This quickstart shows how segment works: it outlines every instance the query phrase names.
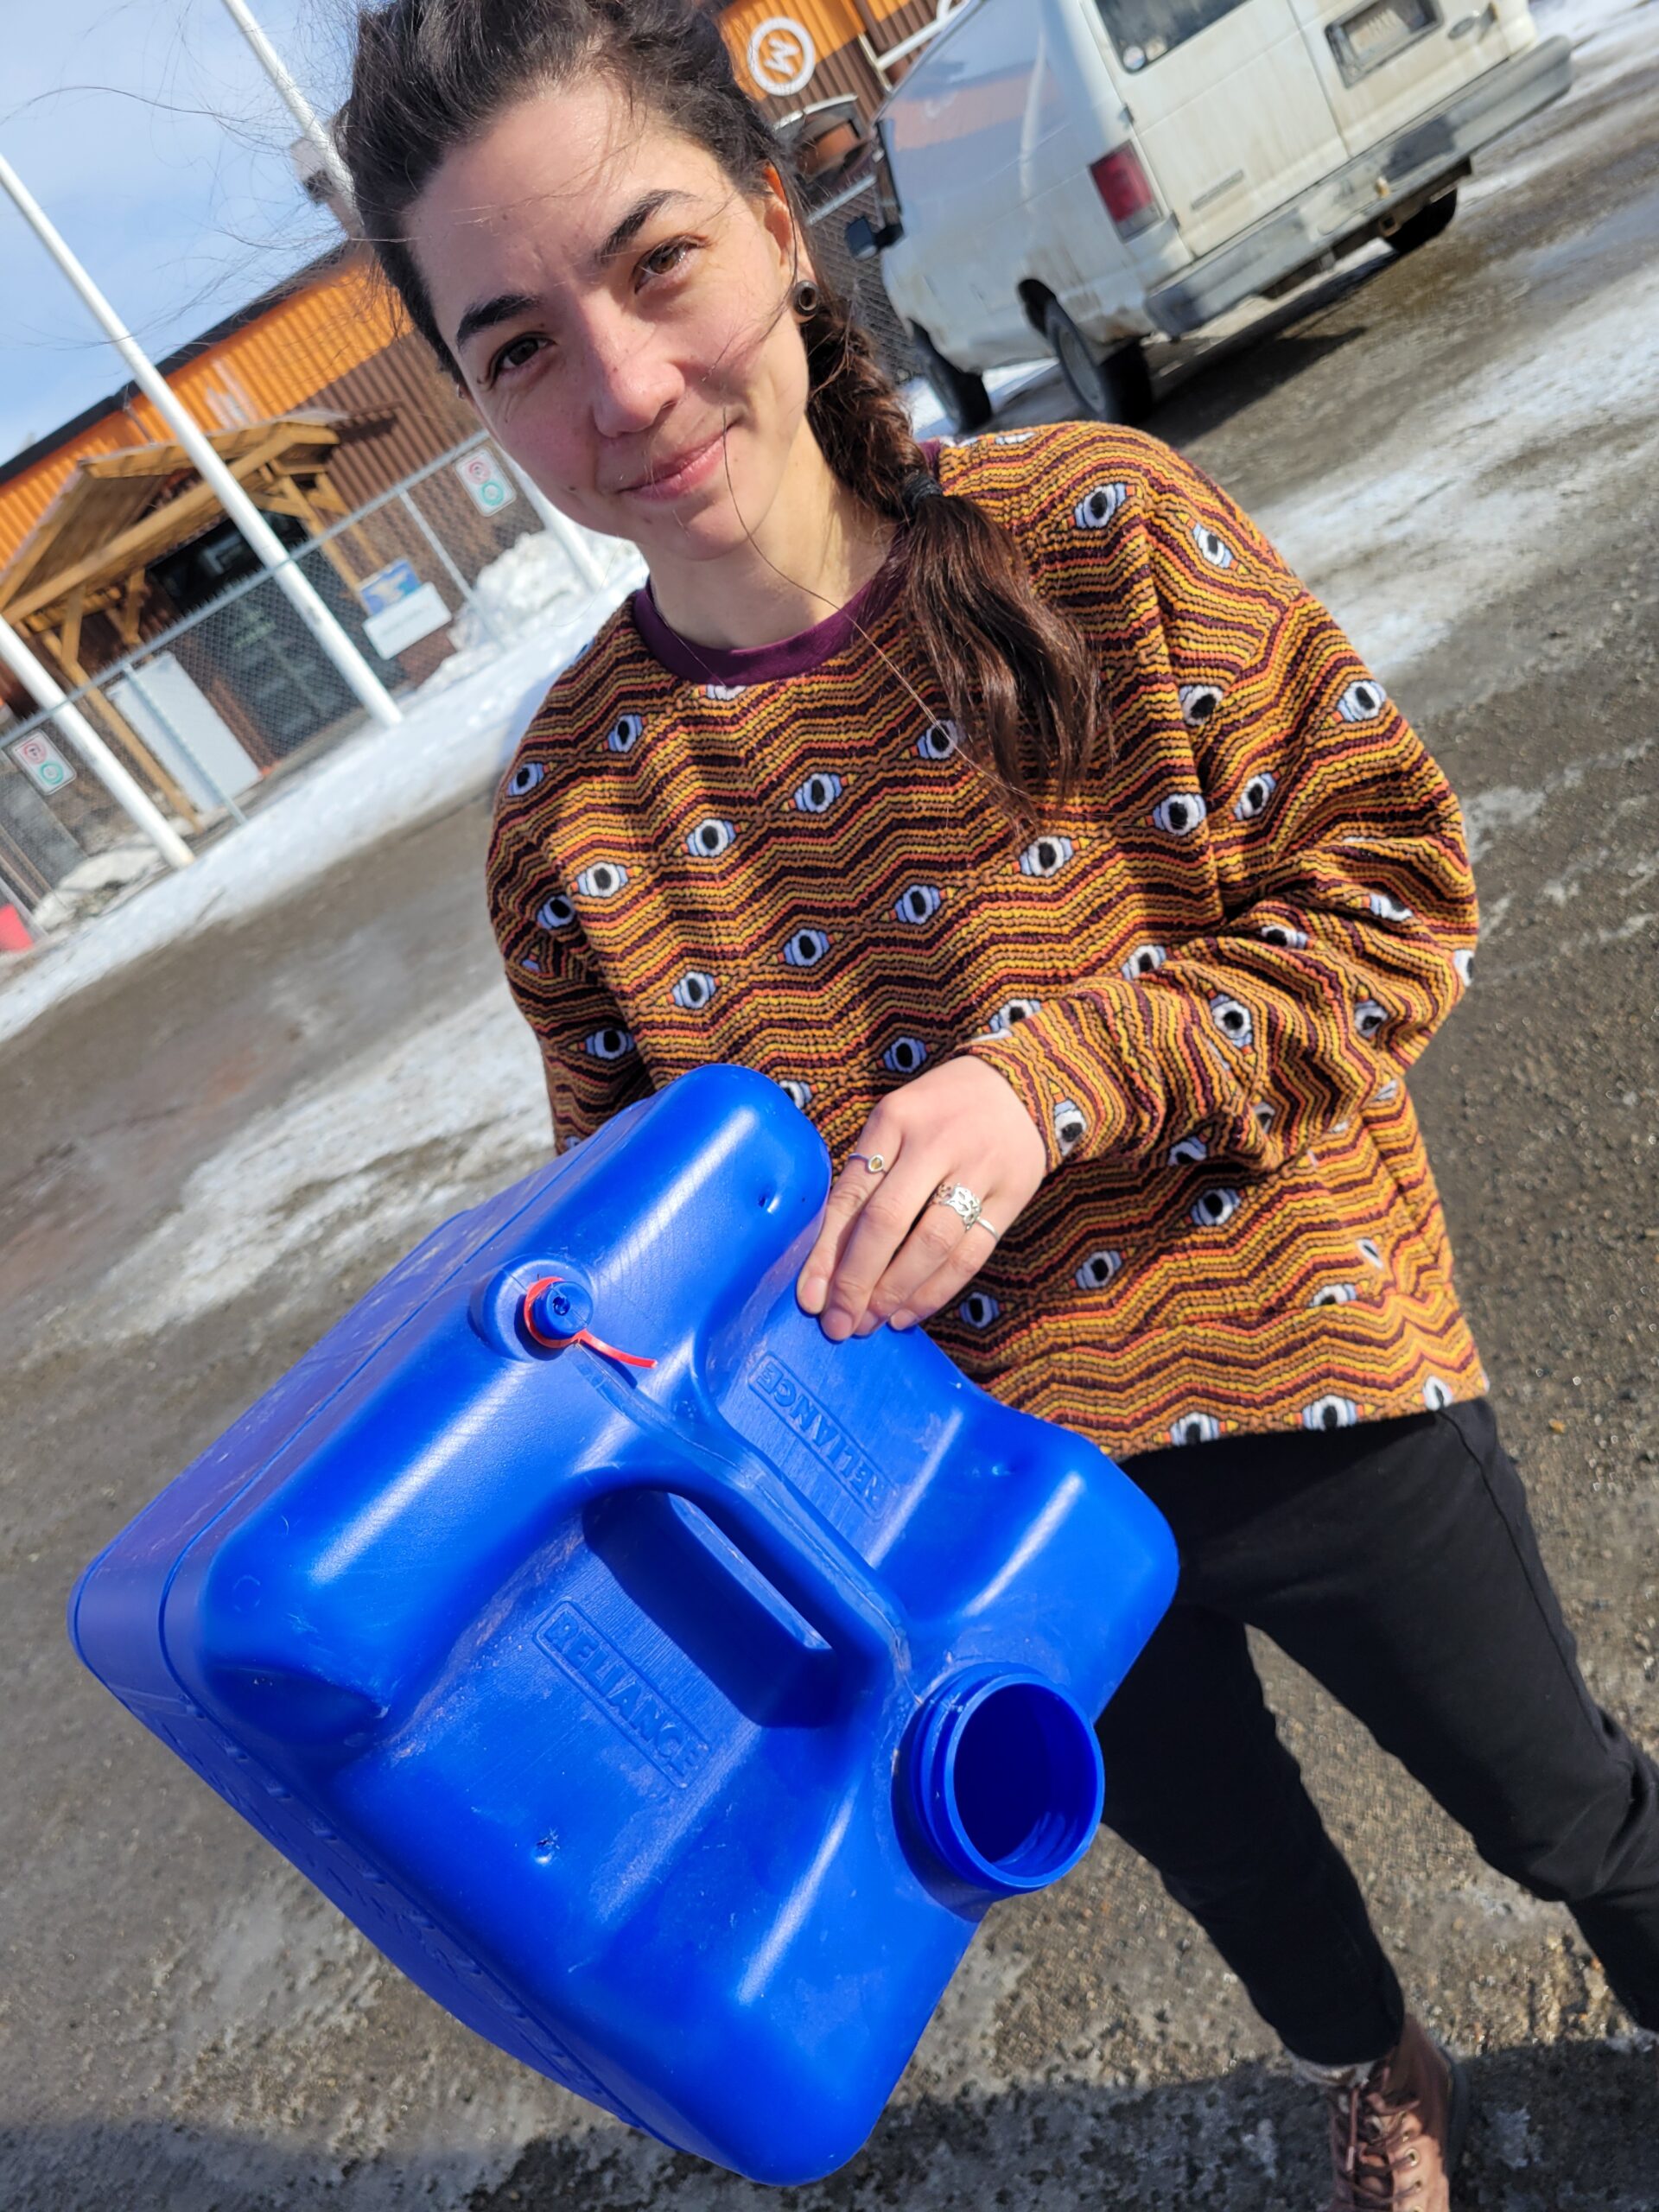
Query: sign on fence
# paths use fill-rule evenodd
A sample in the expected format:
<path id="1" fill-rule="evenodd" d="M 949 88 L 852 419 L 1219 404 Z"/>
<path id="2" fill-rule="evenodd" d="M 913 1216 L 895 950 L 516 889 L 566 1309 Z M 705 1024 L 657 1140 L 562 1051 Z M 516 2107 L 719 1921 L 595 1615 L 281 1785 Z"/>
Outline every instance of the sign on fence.
<path id="1" fill-rule="evenodd" d="M 9 749 L 15 764 L 31 777 L 40 789 L 49 793 L 59 790 L 75 779 L 76 771 L 44 734 L 36 732 L 14 743 Z"/>
<path id="2" fill-rule="evenodd" d="M 413 596 L 420 589 L 420 580 L 412 562 L 405 558 L 397 560 L 359 582 L 357 591 L 367 614 L 378 614 L 402 600 Z"/>
<path id="3" fill-rule="evenodd" d="M 480 511 L 491 515 L 515 502 L 518 491 L 493 452 L 486 447 L 476 449 L 452 465 L 455 473 Z"/>
<path id="4" fill-rule="evenodd" d="M 444 627 L 451 619 L 451 611 L 435 585 L 422 582 L 412 563 L 405 558 L 396 561 L 359 583 L 358 591 L 367 613 L 364 629 L 377 652 L 385 658 L 393 658 L 415 643 Z"/>

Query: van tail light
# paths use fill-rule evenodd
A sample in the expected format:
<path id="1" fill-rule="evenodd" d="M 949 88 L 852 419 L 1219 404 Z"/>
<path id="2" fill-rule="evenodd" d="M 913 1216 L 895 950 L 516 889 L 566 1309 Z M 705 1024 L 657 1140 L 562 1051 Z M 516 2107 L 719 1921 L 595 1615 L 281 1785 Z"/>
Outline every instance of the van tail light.
<path id="1" fill-rule="evenodd" d="M 1090 164 L 1090 172 L 1112 221 L 1122 237 L 1132 237 L 1159 219 L 1159 210 L 1151 183 L 1134 147 L 1125 143 Z"/>

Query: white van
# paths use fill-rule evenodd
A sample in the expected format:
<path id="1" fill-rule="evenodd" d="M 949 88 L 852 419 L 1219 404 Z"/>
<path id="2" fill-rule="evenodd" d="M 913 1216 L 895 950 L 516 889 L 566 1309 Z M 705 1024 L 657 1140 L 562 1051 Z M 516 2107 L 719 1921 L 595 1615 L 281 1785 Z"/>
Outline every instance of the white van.
<path id="1" fill-rule="evenodd" d="M 1190 333 L 1249 295 L 1273 296 L 1379 235 L 1406 252 L 1446 229 L 1472 155 L 1568 88 L 1570 41 L 1541 38 L 1522 0 L 971 0 L 925 50 L 876 114 L 878 226 L 862 218 L 847 226 L 848 246 L 861 259 L 880 251 L 886 289 L 959 431 L 977 429 L 991 415 L 980 372 L 1030 359 L 1033 331 L 1054 353 L 1082 412 L 1130 421 L 1151 402 L 1141 340 Z"/>

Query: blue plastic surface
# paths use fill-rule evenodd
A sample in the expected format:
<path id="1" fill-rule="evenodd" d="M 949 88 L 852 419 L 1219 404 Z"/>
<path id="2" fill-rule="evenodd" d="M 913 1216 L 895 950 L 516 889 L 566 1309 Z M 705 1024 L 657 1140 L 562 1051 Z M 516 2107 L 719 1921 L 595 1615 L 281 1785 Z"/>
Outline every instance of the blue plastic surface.
<path id="1" fill-rule="evenodd" d="M 1112 1462 L 1077 1434 L 1001 1407 L 918 1331 L 830 1344 L 793 1294 L 830 1181 L 823 1141 L 776 1085 L 745 1069 L 690 1073 L 492 1202 L 440 1228 L 89 1566 L 70 1600 L 70 1633 L 90 1669 L 442 2005 L 523 2063 L 667 2141 L 766 2183 L 804 2182 L 840 2166 L 866 2139 L 988 1904 L 1056 1877 L 1085 1850 L 1100 1808 L 1096 1716 L 1167 1605 L 1177 1567 L 1165 1523 Z M 546 1350 L 523 1321 L 526 1294 L 559 1276 L 562 1319 L 656 1365 L 633 1369 L 580 1341 Z"/>

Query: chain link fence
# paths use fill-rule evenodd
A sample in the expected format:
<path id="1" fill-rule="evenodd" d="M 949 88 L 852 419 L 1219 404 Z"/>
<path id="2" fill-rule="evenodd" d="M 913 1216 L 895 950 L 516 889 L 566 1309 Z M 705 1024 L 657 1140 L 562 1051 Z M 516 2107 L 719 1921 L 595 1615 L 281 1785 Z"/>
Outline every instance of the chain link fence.
<path id="1" fill-rule="evenodd" d="M 282 588 L 228 522 L 155 564 L 154 573 L 183 616 L 132 650 L 100 661 L 90 625 L 81 651 L 92 679 L 66 696 L 189 842 L 244 817 L 267 789 L 365 723 L 365 709 Z M 279 514 L 268 518 L 291 548 L 289 556 L 384 685 L 403 705 L 522 637 L 531 625 L 574 614 L 637 559 L 632 546 L 584 533 L 545 506 L 481 433 L 449 451 L 372 503 L 315 536 Z M 0 910 L 12 906 L 38 936 L 85 918 L 159 864 L 159 856 L 60 730 L 57 709 L 20 718 L 0 709 Z"/>
<path id="2" fill-rule="evenodd" d="M 901 385 L 923 372 L 908 327 L 890 302 L 881 277 L 880 260 L 855 261 L 845 243 L 846 225 L 858 215 L 867 216 L 874 228 L 883 220 L 874 173 L 867 169 L 864 174 L 810 209 L 807 218 L 815 264 L 849 303 L 854 315 L 873 338 L 877 359 L 893 382 Z"/>

